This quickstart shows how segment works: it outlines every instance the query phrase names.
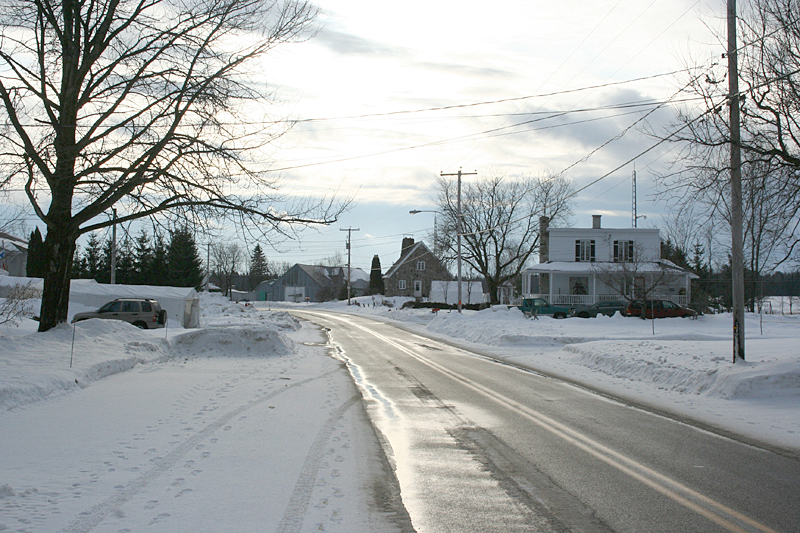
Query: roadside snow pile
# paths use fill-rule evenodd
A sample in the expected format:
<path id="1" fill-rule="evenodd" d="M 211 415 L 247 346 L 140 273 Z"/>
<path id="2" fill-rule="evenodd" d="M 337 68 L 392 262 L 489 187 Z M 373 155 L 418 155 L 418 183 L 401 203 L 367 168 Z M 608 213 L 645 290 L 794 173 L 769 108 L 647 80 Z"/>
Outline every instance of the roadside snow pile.
<path id="1" fill-rule="evenodd" d="M 295 347 L 293 341 L 277 331 L 263 327 L 236 327 L 210 328 L 192 331 L 176 337 L 172 343 L 171 352 L 173 356 L 187 357 L 198 356 L 214 356 L 241 357 L 287 355 L 295 352 Z"/>
<path id="2" fill-rule="evenodd" d="M 0 410 L 6 410 L 52 396 L 66 393 L 78 387 L 85 387 L 97 380 L 112 374 L 130 369 L 141 363 L 159 360 L 168 356 L 167 345 L 161 337 L 152 336 L 129 324 L 121 321 L 89 320 L 81 323 L 74 331 L 74 351 L 72 346 L 73 328 L 65 324 L 44 333 L 33 333 L 23 336 L 0 337 Z"/>
<path id="3" fill-rule="evenodd" d="M 301 327 L 298 320 L 285 311 L 270 311 L 259 308 L 249 303 L 232 302 L 219 293 L 200 293 L 201 327 L 215 327 L 231 325 L 241 326 L 246 325 L 256 325 L 260 327 L 267 321 L 271 327 L 281 330 L 296 331 Z"/>

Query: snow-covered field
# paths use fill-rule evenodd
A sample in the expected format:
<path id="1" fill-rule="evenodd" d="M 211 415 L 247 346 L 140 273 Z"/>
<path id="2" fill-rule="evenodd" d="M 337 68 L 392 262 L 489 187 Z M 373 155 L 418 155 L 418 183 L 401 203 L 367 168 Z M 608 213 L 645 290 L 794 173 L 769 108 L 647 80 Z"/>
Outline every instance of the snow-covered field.
<path id="1" fill-rule="evenodd" d="M 243 491 L 242 499 L 259 498 L 265 511 L 285 523 L 303 515 L 322 530 L 336 530 L 346 524 L 349 531 L 369 531 L 388 522 L 362 505 L 366 494 L 357 492 L 380 465 L 364 467 L 362 457 L 376 455 L 369 428 L 357 410 L 349 410 L 355 389 L 341 372 L 341 365 L 316 346 L 326 340 L 314 327 L 303 326 L 285 311 L 309 306 L 230 303 L 219 296 L 202 295 L 202 328 L 193 330 L 176 328 L 142 331 L 121 322 L 93 320 L 39 334 L 34 321 L 24 320 L 19 327 L 0 327 L 0 428 L 19 427 L 35 412 L 39 425 L 30 429 L 30 438 L 0 451 L 0 531 L 49 531 L 34 524 L 52 524 L 54 510 L 87 521 L 102 520 L 101 531 L 132 531 L 170 519 L 203 527 L 167 496 L 198 499 L 196 505 L 209 505 L 218 490 Z M 758 441 L 798 452 L 800 448 L 800 315 L 747 315 L 747 362 L 731 364 L 731 320 L 729 315 L 649 321 L 618 316 L 589 319 L 528 319 L 515 309 L 495 308 L 478 312 L 431 312 L 372 304 L 372 298 L 361 298 L 358 306 L 340 302 L 310 306 L 342 312 L 365 314 L 585 385 Z M 279 471 L 270 470 L 272 490 L 258 495 L 238 485 L 203 485 L 199 464 L 213 453 L 247 454 L 253 435 L 225 433 L 227 420 L 249 405 L 283 415 L 259 431 L 260 443 L 274 450 L 293 451 L 282 459 Z M 149 390 L 136 392 L 137 401 L 149 405 L 167 401 L 186 414 L 145 426 L 154 445 L 148 450 L 136 450 L 143 419 L 126 401 L 107 407 L 103 418 L 74 429 L 46 415 L 55 398 L 74 401 L 79 410 L 97 389 L 99 401 L 111 397 L 115 375 L 140 373 Z M 214 405 L 190 396 L 171 398 L 166 379 L 189 379 L 181 368 L 189 359 L 205 376 L 195 389 L 219 387 Z M 116 485 L 119 494 L 141 504 L 124 514 L 115 499 L 87 506 L 92 494 L 113 493 L 114 470 L 127 473 L 128 481 Z M 108 433 L 108 449 L 99 450 L 69 445 L 80 430 Z M 65 453 L 89 472 L 101 466 L 109 472 L 93 480 L 76 471 L 62 472 Z M 322 439 L 326 446 L 335 441 L 341 449 L 325 449 L 336 461 L 324 460 L 322 448 L 312 461 L 307 449 Z M 266 401 L 293 383 L 312 383 L 284 401 Z M 26 464 L 40 464 L 41 472 L 26 472 L 23 478 L 37 480 L 22 485 L 8 481 Z M 75 480 L 69 495 L 47 488 L 54 476 Z M 297 489 L 310 464 L 323 482 Z M 327 433 L 301 435 L 312 413 Z M 216 470 L 204 462 L 209 479 L 226 478 L 229 471 Z M 187 474 L 167 479 L 166 473 L 181 467 Z M 236 388 L 257 376 L 253 390 Z M 216 468 L 234 469 L 238 463 L 222 462 Z M 114 459 L 95 465 L 102 453 Z M 240 480 L 260 474 L 239 471 Z M 220 430 L 212 440 L 204 427 Z M 163 486 L 150 480 L 162 476 Z"/>

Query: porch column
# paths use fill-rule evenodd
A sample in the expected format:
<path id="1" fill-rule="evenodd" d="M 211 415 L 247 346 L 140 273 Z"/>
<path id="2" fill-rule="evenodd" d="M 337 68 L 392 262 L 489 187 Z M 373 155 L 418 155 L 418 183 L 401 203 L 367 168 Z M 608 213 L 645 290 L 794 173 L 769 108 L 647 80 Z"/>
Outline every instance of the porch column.
<path id="1" fill-rule="evenodd" d="M 596 275 L 595 273 L 591 273 L 592 287 L 592 303 L 596 303 L 597 302 L 596 283 Z"/>
<path id="2" fill-rule="evenodd" d="M 548 303 L 552 304 L 553 300 L 552 296 L 553 296 L 552 288 L 553 282 L 553 273 L 551 272 L 548 276 L 548 286 L 549 284 L 548 291 Z"/>

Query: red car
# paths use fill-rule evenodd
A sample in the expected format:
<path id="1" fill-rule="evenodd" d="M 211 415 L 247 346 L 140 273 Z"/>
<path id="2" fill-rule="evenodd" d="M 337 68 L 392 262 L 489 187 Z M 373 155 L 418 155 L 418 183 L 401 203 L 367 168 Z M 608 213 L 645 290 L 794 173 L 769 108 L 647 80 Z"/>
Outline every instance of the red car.
<path id="1" fill-rule="evenodd" d="M 630 302 L 625 311 L 625 316 L 630 316 L 650 318 L 683 317 L 697 317 L 697 312 L 689 308 L 681 306 L 669 300 L 636 300 Z"/>

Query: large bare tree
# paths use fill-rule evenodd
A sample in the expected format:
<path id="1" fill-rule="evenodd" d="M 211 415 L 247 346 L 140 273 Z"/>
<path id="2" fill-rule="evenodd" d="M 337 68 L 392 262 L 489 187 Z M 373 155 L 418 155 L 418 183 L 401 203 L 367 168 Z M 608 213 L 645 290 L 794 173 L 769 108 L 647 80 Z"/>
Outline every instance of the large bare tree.
<path id="1" fill-rule="evenodd" d="M 46 225 L 45 249 L 49 255 L 41 311 L 40 332 L 67 320 L 70 269 L 78 236 L 112 224 L 111 207 L 119 209 L 118 223 L 146 217 L 177 220 L 194 228 L 203 228 L 212 221 L 229 216 L 261 232 L 287 231 L 286 223 L 333 223 L 341 208 L 331 198 L 290 203 L 279 193 L 280 181 L 268 171 L 263 148 L 281 132 L 267 116 L 269 97 L 258 60 L 279 44 L 306 38 L 316 15 L 315 8 L 301 0 L 0 0 L 0 94 L 2 118 L 0 160 L 9 183 L 22 183 L 34 212 Z"/>
<path id="2" fill-rule="evenodd" d="M 766 272 L 792 258 L 800 258 L 800 114 L 800 4 L 794 0 L 754 0 L 740 13 L 739 64 L 741 99 L 741 131 L 745 245 L 750 269 L 757 273 Z M 726 109 L 727 94 L 726 72 L 722 64 L 706 68 L 698 68 L 692 74 L 686 90 L 701 104 L 681 108 L 674 123 L 669 129 L 670 139 L 683 144 L 674 172 L 660 178 L 661 194 L 682 210 L 690 209 L 721 227 L 730 225 L 729 158 L 730 134 Z"/>
<path id="3" fill-rule="evenodd" d="M 244 251 L 235 243 L 229 244 L 216 244 L 211 247 L 211 272 L 218 282 L 222 290 L 223 294 L 230 297 L 233 286 L 233 281 L 244 258 Z"/>
<path id="4" fill-rule="evenodd" d="M 564 176 L 512 177 L 497 172 L 493 175 L 465 181 L 462 188 L 461 210 L 462 224 L 462 260 L 486 279 L 493 304 L 498 302 L 497 288 L 518 275 L 539 246 L 539 217 L 546 216 L 557 223 L 566 221 L 571 213 L 569 200 L 574 192 L 571 184 Z M 439 241 L 437 248 L 444 251 L 445 259 L 455 259 L 458 228 L 457 183 L 452 179 L 441 177 L 438 181 L 437 209 L 443 214 L 444 220 L 436 230 Z"/>

